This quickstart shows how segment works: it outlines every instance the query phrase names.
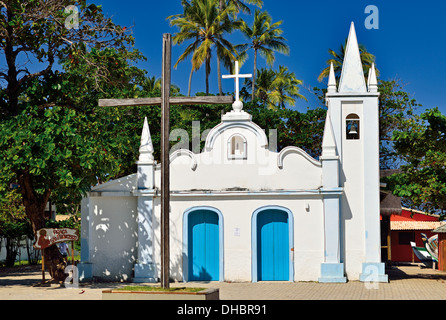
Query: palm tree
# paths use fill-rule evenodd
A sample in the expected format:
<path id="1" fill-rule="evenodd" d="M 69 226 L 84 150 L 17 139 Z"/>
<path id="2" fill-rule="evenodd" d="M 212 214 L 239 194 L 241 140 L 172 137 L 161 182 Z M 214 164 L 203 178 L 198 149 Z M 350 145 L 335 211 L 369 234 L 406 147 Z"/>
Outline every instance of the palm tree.
<path id="1" fill-rule="evenodd" d="M 270 95 L 270 101 L 282 108 L 285 108 L 286 105 L 295 106 L 296 99 L 302 99 L 307 100 L 304 96 L 299 93 L 299 85 L 302 85 L 303 81 L 297 79 L 294 72 L 289 72 L 287 67 L 279 66 L 279 72 L 276 72 L 276 77 L 272 85 L 273 89 Z"/>
<path id="2" fill-rule="evenodd" d="M 241 11 L 247 14 L 251 14 L 251 10 L 250 9 L 245 3 L 249 4 L 253 4 L 259 7 L 260 9 L 263 5 L 263 1 L 261 0 L 242 0 L 244 1 L 238 0 L 219 0 L 219 6 L 220 10 L 223 10 L 226 6 L 231 5 L 232 5 L 236 8 L 237 12 L 237 13 Z"/>
<path id="3" fill-rule="evenodd" d="M 246 54 L 247 50 L 254 49 L 254 65 L 252 85 L 252 100 L 255 100 L 255 90 L 254 85 L 256 81 L 257 61 L 257 52 L 266 59 L 267 64 L 272 66 L 275 60 L 274 52 L 279 52 L 285 54 L 289 54 L 289 48 L 286 43 L 286 39 L 281 36 L 284 31 L 278 27 L 282 24 L 282 21 L 272 23 L 272 18 L 266 11 L 262 12 L 259 10 L 255 11 L 253 26 L 251 28 L 244 22 L 241 28 L 242 33 L 251 41 L 249 43 L 237 46 L 238 49 L 242 51 L 241 55 Z"/>
<path id="4" fill-rule="evenodd" d="M 254 4 L 261 8 L 263 5 L 263 1 L 261 0 L 242 0 L 244 1 L 238 0 L 219 0 L 219 9 L 221 13 L 225 8 L 229 6 L 233 6 L 235 10 L 234 14 L 233 15 L 234 21 L 236 18 L 236 14 L 240 12 L 241 11 L 248 14 L 252 14 L 250 8 L 244 3 L 253 4 Z M 218 78 L 219 95 L 223 95 L 222 89 L 222 85 L 221 66 L 220 59 L 226 57 L 221 57 L 218 53 L 217 56 Z M 231 68 L 230 66 L 230 71 L 232 71 Z"/>
<path id="5" fill-rule="evenodd" d="M 162 80 L 161 78 L 157 78 L 154 76 L 150 77 L 146 77 L 143 81 L 142 85 L 142 89 L 147 92 L 161 92 Z M 176 85 L 175 84 L 171 84 L 171 94 L 176 94 L 180 92 L 180 88 Z"/>
<path id="6" fill-rule="evenodd" d="M 329 76 L 330 70 L 330 64 L 333 63 L 336 78 L 340 79 L 339 78 L 341 74 L 344 59 L 345 51 L 348 39 L 346 39 L 344 44 L 340 46 L 340 50 L 338 53 L 331 49 L 328 50 L 329 54 L 333 57 L 326 61 L 328 67 L 324 69 L 318 77 L 318 81 L 323 81 L 323 79 Z M 368 75 L 368 72 L 372 65 L 375 61 L 375 56 L 367 51 L 364 45 L 359 44 L 360 55 L 363 67 L 364 73 L 366 75 Z M 376 69 L 377 77 L 379 74 L 379 70 Z"/>
<path id="7" fill-rule="evenodd" d="M 255 83 L 255 94 L 263 103 L 266 106 L 270 109 L 285 108 L 286 105 L 295 106 L 296 100 L 301 99 L 307 100 L 304 96 L 299 93 L 299 87 L 302 83 L 302 81 L 297 79 L 294 72 L 289 72 L 288 68 L 283 66 L 279 66 L 279 71 L 277 72 L 271 69 L 263 68 L 257 70 L 258 76 Z M 252 86 L 252 80 L 250 79 L 244 81 L 248 87 Z"/>
<path id="8" fill-rule="evenodd" d="M 228 6 L 222 11 L 218 10 L 219 0 L 192 0 L 191 2 L 183 1 L 184 13 L 168 17 L 172 26 L 177 26 L 180 30 L 173 38 L 174 44 L 181 44 L 186 41 L 192 39 L 193 41 L 185 50 L 174 66 L 176 68 L 180 62 L 185 60 L 188 56 L 192 55 L 192 73 L 200 68 L 204 63 L 206 70 L 206 94 L 209 94 L 209 78 L 211 67 L 212 50 L 215 46 L 218 55 L 226 67 L 231 68 L 232 61 L 236 58 L 236 51 L 230 42 L 223 37 L 230 33 L 236 28 L 240 26 L 242 22 L 231 21 L 227 17 L 235 12 L 235 6 Z"/>

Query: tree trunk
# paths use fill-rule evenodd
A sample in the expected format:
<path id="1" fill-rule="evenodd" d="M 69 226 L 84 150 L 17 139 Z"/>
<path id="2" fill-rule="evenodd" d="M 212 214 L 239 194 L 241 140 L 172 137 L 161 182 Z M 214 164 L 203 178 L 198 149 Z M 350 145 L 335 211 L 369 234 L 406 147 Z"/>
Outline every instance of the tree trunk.
<path id="1" fill-rule="evenodd" d="M 191 87 L 192 77 L 194 70 L 192 66 L 189 78 L 188 88 L 188 92 L 187 96 L 190 97 L 191 91 Z"/>
<path id="2" fill-rule="evenodd" d="M 6 259 L 5 263 L 6 267 L 13 267 L 16 260 L 17 255 L 19 248 L 19 240 L 16 238 L 11 238 L 7 237 L 6 240 Z"/>
<path id="3" fill-rule="evenodd" d="M 256 73 L 257 55 L 257 51 L 255 48 L 254 61 L 254 66 L 252 82 L 252 102 L 254 102 L 255 96 L 255 89 Z"/>
<path id="4" fill-rule="evenodd" d="M 219 93 L 221 97 L 223 94 L 222 88 L 222 84 L 221 67 L 220 59 L 217 55 L 217 60 L 218 76 L 218 81 Z"/>
<path id="5" fill-rule="evenodd" d="M 206 95 L 209 95 L 209 82 L 210 66 L 210 62 L 208 57 L 206 60 L 206 72 L 205 70 L 206 74 Z"/>
<path id="6" fill-rule="evenodd" d="M 26 172 L 22 172 L 19 176 L 19 182 L 26 214 L 31 223 L 36 240 L 37 238 L 37 231 L 45 227 L 46 218 L 45 217 L 45 208 L 51 194 L 51 190 L 46 190 L 43 196 L 37 195 L 33 187 L 31 176 Z M 53 279 L 59 282 L 65 280 L 66 276 L 65 272 L 66 262 L 63 258 L 57 246 L 54 245 L 44 250 L 44 254 L 45 266 L 47 267 L 50 274 Z"/>

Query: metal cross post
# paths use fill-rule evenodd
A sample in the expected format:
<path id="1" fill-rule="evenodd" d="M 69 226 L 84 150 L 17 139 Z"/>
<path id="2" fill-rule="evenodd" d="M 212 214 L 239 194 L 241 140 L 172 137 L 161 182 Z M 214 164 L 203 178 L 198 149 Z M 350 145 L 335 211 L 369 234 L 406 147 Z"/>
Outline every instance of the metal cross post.
<path id="1" fill-rule="evenodd" d="M 208 104 L 232 104 L 234 100 L 232 96 L 211 96 L 189 97 L 170 97 L 171 73 L 171 51 L 172 43 L 171 34 L 163 34 L 162 89 L 162 96 L 155 98 L 123 99 L 99 99 L 99 107 L 137 106 L 143 106 L 162 105 L 161 134 L 161 230 L 161 286 L 164 288 L 169 288 L 170 247 L 169 242 L 169 205 L 170 201 L 169 150 L 169 137 L 170 105 L 185 105 Z"/>

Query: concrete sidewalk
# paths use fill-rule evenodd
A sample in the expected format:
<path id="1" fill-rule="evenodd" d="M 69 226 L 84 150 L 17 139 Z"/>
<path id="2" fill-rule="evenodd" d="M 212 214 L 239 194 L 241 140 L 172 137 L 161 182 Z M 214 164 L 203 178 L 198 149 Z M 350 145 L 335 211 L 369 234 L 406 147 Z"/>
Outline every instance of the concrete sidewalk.
<path id="1" fill-rule="evenodd" d="M 173 287 L 206 287 L 220 288 L 220 300 L 427 300 L 446 300 L 446 273 L 434 270 L 421 268 L 417 265 L 393 267 L 387 270 L 390 279 L 389 283 L 369 284 L 353 281 L 343 284 L 323 284 L 315 282 L 301 282 L 295 283 L 281 282 L 237 283 L 215 282 L 172 283 Z M 129 285 L 124 283 L 106 284 L 101 283 L 85 284 L 80 284 L 78 288 L 68 289 L 55 284 L 50 287 L 33 287 L 41 281 L 41 273 L 38 267 L 25 267 L 10 269 L 0 269 L 0 300 L 102 300 L 102 290 Z"/>

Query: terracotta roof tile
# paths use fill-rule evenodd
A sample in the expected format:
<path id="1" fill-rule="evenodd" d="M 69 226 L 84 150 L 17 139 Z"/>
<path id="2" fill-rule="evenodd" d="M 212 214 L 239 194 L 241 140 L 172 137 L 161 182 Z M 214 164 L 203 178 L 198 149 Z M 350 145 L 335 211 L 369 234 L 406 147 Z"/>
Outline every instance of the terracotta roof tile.
<path id="1" fill-rule="evenodd" d="M 391 230 L 432 230 L 446 224 L 446 222 L 442 221 L 391 221 L 390 226 Z"/>

